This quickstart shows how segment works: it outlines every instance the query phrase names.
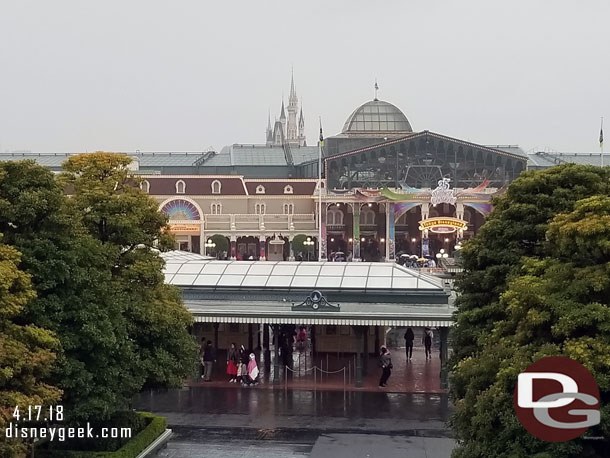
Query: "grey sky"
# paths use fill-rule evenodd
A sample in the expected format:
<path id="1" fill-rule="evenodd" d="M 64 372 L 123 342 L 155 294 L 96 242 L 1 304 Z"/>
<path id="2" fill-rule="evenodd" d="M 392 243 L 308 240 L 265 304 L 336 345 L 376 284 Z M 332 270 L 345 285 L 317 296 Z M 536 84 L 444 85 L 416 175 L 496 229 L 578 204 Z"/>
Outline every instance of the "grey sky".
<path id="1" fill-rule="evenodd" d="M 211 145 L 217 148 L 234 142 L 263 143 L 268 111 L 278 116 L 282 95 L 288 96 L 291 64 L 294 68 L 298 96 L 303 98 L 309 144 L 315 144 L 320 115 L 326 136 L 338 133 L 348 115 L 360 104 L 372 98 L 375 76 L 380 87 L 379 97 L 402 108 L 416 131 L 426 129 L 484 144 L 520 144 L 523 148 L 597 153 L 600 116 L 607 115 L 607 138 L 610 138 L 610 4 L 609 0 L 518 0 L 508 1 L 472 0 L 396 0 L 218 1 L 192 0 L 160 1 L 4 0 L 0 5 L 0 150 L 64 151 L 121 150 L 200 150 Z"/>

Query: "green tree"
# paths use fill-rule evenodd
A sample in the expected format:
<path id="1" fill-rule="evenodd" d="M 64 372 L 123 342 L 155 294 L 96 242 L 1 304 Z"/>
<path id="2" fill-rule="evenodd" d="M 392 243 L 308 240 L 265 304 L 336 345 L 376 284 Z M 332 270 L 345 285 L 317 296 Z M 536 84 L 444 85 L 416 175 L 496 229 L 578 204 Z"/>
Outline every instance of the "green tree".
<path id="1" fill-rule="evenodd" d="M 173 239 L 169 231 L 167 216 L 158 211 L 158 203 L 137 186 L 138 181 L 128 168 L 131 159 L 123 155 L 99 152 L 91 154 L 72 156 L 64 165 L 65 172 L 60 181 L 74 191 L 70 202 L 82 219 L 88 233 L 103 244 L 113 263 L 112 277 L 116 300 L 122 303 L 127 324 L 129 338 L 133 343 L 145 386 L 180 386 L 185 378 L 192 373 L 197 347 L 187 330 L 192 323 L 192 317 L 182 304 L 179 291 L 173 287 L 165 284 L 162 272 L 163 262 L 155 246 L 164 249 L 173 246 Z"/>
<path id="2" fill-rule="evenodd" d="M 227 237 L 219 234 L 214 234 L 209 238 L 215 245 L 214 249 L 209 252 L 212 253 L 221 253 L 229 250 L 229 242 L 227 239 Z M 207 241 L 209 239 L 206 239 L 206 243 Z"/>
<path id="3" fill-rule="evenodd" d="M 107 418 L 112 412 L 124 407 L 135 391 L 141 387 L 144 377 L 130 369 L 140 361 L 129 336 L 122 302 L 116 299 L 120 294 L 115 287 L 112 271 L 115 265 L 116 253 L 111 253 L 97 240 L 86 233 L 77 214 L 70 212 L 64 190 L 57 182 L 50 171 L 31 162 L 5 162 L 0 164 L 0 232 L 4 233 L 6 241 L 22 252 L 22 269 L 30 274 L 37 296 L 27 304 L 22 313 L 22 320 L 53 331 L 60 341 L 61 347 L 57 363 L 49 380 L 63 390 L 62 404 L 71 420 Z"/>
<path id="4" fill-rule="evenodd" d="M 292 243 L 293 252 L 296 254 L 299 253 L 303 253 L 306 258 L 308 252 L 312 253 L 312 260 L 315 254 L 314 247 L 312 246 L 307 246 L 303 244 L 308 238 L 312 238 L 304 234 L 299 234 L 294 237 Z"/>
<path id="5" fill-rule="evenodd" d="M 16 423 L 13 413 L 16 406 L 21 406 L 22 410 L 27 410 L 27 405 L 49 405 L 58 401 L 62 392 L 44 381 L 48 376 L 56 357 L 55 353 L 60 344 L 49 331 L 32 325 L 23 325 L 18 322 L 19 314 L 27 302 L 36 296 L 30 284 L 30 277 L 18 268 L 20 254 L 13 248 L 0 242 L 0 457 L 14 457 L 26 450 L 26 444 L 20 441 L 7 439 L 4 432 L 9 423 Z"/>
<path id="6" fill-rule="evenodd" d="M 599 448 L 609 445 L 594 441 L 586 441 L 581 438 L 564 443 L 551 443 L 538 440 L 525 431 L 515 416 L 512 397 L 518 374 L 534 361 L 545 356 L 564 355 L 581 362 L 592 372 L 600 387 L 602 424 L 589 430 L 589 435 L 610 437 L 610 316 L 610 199 L 605 192 L 603 196 L 593 196 L 575 202 L 566 212 L 558 215 L 546 226 L 545 237 L 540 240 L 536 255 L 523 258 L 508 277 L 506 289 L 498 302 L 503 311 L 502 318 L 494 321 L 481 349 L 472 356 L 462 359 L 455 368 L 464 392 L 456 401 L 456 413 L 451 423 L 461 444 L 452 455 L 457 458 L 500 457 L 574 458 L 584 456 L 599 457 L 608 455 Z"/>

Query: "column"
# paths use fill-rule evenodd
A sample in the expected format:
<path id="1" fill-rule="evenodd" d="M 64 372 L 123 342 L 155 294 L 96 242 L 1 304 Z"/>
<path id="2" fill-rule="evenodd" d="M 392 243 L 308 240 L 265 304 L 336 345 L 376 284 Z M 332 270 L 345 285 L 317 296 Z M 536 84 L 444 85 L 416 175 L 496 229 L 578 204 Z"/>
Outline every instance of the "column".
<path id="1" fill-rule="evenodd" d="M 355 380 L 355 387 L 363 387 L 363 373 L 362 356 L 362 352 L 364 345 L 364 330 L 362 326 L 353 326 L 356 336 L 356 357 Z"/>
<path id="2" fill-rule="evenodd" d="M 231 260 L 235 260 L 236 258 L 236 236 L 232 235 L 231 237 L 230 235 L 230 241 L 231 249 L 230 247 L 231 252 L 231 256 L 230 258 Z"/>
<path id="3" fill-rule="evenodd" d="M 385 242 L 386 253 L 385 254 L 386 262 L 395 262 L 395 212 L 394 203 L 388 202 L 384 205 L 386 205 L 386 244 Z"/>
<path id="4" fill-rule="evenodd" d="M 265 250 L 266 244 L 266 240 L 264 235 L 260 235 L 259 238 L 259 258 L 262 262 L 266 260 Z"/>
<path id="5" fill-rule="evenodd" d="M 280 385 L 280 363 L 279 346 L 279 342 L 280 324 L 274 324 L 273 327 L 274 357 L 274 368 L 273 385 Z"/>
<path id="6" fill-rule="evenodd" d="M 219 337 L 218 339 L 219 329 L 219 323 L 214 323 L 214 346 L 218 351 L 218 345 Z"/>
<path id="7" fill-rule="evenodd" d="M 353 206 L 353 251 L 352 253 L 353 257 L 353 261 L 360 261 L 360 233 L 359 229 L 360 217 L 360 203 L 354 203 Z"/>
<path id="8" fill-rule="evenodd" d="M 293 245 L 294 235 L 289 235 L 289 261 L 294 261 L 295 259 Z"/>
<path id="9" fill-rule="evenodd" d="M 253 345 L 253 328 L 251 323 L 249 323 L 248 326 L 248 351 L 252 351 L 254 350 Z"/>
<path id="10" fill-rule="evenodd" d="M 375 339 L 374 343 L 375 351 L 377 352 L 380 347 L 380 340 L 379 331 L 380 327 L 379 326 L 375 326 Z"/>
<path id="11" fill-rule="evenodd" d="M 421 239 L 421 255 L 422 257 L 430 255 L 429 248 L 428 233 L 427 229 L 421 231 L 420 237 Z M 422 220 L 428 219 L 429 215 L 429 204 L 424 202 L 421 206 L 421 216 Z"/>
<path id="12" fill-rule="evenodd" d="M 441 389 L 448 389 L 448 371 L 446 366 L 448 358 L 448 339 L 449 327 L 441 327 L 440 330 L 440 359 L 441 363 L 440 380 L 440 385 Z"/>
<path id="13" fill-rule="evenodd" d="M 369 358 L 368 343 L 368 326 L 364 326 L 363 339 L 363 344 L 362 348 L 363 354 L 363 369 L 362 371 L 364 376 L 368 376 L 368 362 Z"/>

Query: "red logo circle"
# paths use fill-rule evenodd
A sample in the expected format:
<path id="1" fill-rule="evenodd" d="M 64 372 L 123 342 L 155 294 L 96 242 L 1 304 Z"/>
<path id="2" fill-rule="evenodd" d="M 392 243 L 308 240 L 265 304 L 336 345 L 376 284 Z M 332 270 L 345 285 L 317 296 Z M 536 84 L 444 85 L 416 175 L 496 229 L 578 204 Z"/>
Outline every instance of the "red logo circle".
<path id="1" fill-rule="evenodd" d="M 513 399 L 517 417 L 527 431 L 539 439 L 551 442 L 563 442 L 571 440 L 583 434 L 589 427 L 599 423 L 599 408 L 600 398 L 598 385 L 589 370 L 573 359 L 566 357 L 545 357 L 533 363 L 519 376 Z"/>

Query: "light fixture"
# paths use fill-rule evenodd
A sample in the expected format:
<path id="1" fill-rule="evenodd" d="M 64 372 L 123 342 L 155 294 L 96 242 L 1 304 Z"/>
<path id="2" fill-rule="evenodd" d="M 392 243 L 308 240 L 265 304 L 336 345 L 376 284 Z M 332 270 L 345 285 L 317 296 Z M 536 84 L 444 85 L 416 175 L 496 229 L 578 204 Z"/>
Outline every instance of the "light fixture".
<path id="1" fill-rule="evenodd" d="M 333 242 L 336 240 L 333 238 L 331 238 L 330 241 Z"/>
<path id="2" fill-rule="evenodd" d="M 449 238 L 445 238 L 444 240 L 446 243 L 449 242 Z"/>
<path id="3" fill-rule="evenodd" d="M 440 253 L 442 254 L 446 252 L 445 251 L 444 249 L 440 249 Z"/>
<path id="4" fill-rule="evenodd" d="M 411 242 L 415 243 L 417 240 L 415 237 L 411 239 Z"/>
<path id="5" fill-rule="evenodd" d="M 353 242 L 353 238 L 349 238 L 348 240 L 350 244 L 351 243 Z"/>
<path id="6" fill-rule="evenodd" d="M 365 242 L 367 240 L 364 238 L 365 237 L 361 238 L 361 242 Z"/>
<path id="7" fill-rule="evenodd" d="M 372 207 L 372 203 L 368 203 L 368 207 Z"/>
<path id="8" fill-rule="evenodd" d="M 381 238 L 380 241 L 382 243 L 386 242 L 385 241 L 385 238 Z"/>

